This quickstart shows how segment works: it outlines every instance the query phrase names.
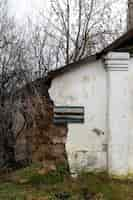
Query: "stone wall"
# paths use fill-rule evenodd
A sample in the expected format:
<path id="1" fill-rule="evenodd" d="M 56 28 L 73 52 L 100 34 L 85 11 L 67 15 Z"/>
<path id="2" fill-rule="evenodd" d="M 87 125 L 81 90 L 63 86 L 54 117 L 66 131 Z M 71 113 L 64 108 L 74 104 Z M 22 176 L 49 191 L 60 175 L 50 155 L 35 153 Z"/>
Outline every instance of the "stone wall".
<path id="1" fill-rule="evenodd" d="M 49 83 L 47 81 L 40 79 L 28 85 L 16 93 L 14 101 L 14 112 L 13 110 L 14 115 L 13 130 L 15 134 L 16 141 L 15 148 L 15 157 L 17 162 L 42 162 L 44 167 L 48 170 L 55 169 L 57 165 L 64 164 L 68 167 L 67 156 L 65 146 L 67 135 L 67 125 L 57 126 L 53 124 L 53 109 L 54 105 L 48 94 Z"/>

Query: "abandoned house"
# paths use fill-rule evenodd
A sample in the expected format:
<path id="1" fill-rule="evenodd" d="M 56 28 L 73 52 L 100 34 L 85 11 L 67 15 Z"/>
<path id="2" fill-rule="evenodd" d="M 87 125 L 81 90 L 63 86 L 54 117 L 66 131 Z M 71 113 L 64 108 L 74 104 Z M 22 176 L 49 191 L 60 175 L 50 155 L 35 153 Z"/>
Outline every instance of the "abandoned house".
<path id="1" fill-rule="evenodd" d="M 133 0 L 129 0 L 128 27 L 128 32 L 115 41 L 105 49 L 98 53 L 71 64 L 50 72 L 46 80 L 40 79 L 24 87 L 17 95 L 17 107 L 14 111 L 13 126 L 16 140 L 15 149 L 15 161 L 24 160 L 41 161 L 48 170 L 56 169 L 56 165 L 64 163 L 69 169 L 68 160 L 72 172 L 79 169 L 98 170 L 106 170 L 112 175 L 127 175 L 133 172 Z M 1 148 L 4 147 L 1 139 L 0 154 L 0 166 L 4 165 L 3 155 L 6 149 L 7 162 L 9 159 L 7 148 Z M 36 96 L 36 90 L 31 89 L 31 85 L 38 90 L 40 97 Z M 2 115 L 1 120 L 8 119 Z M 28 124 L 24 123 L 28 120 Z"/>
<path id="2" fill-rule="evenodd" d="M 126 175 L 133 172 L 133 28 L 133 9 L 132 7 L 133 3 L 129 1 L 129 5 L 128 32 L 115 41 L 101 52 L 79 61 L 68 65 L 64 67 L 51 72 L 49 75 L 52 81 L 51 87 L 49 91 L 50 95 L 58 109 L 72 109 L 72 106 L 85 110 L 81 112 L 81 123 L 76 124 L 70 117 L 68 125 L 68 133 L 67 144 L 66 146 L 71 169 L 82 168 L 102 170 L 108 170 L 109 173 L 115 175 Z M 82 119 L 84 113 L 84 124 Z M 63 120 L 63 116 L 59 118 Z"/>

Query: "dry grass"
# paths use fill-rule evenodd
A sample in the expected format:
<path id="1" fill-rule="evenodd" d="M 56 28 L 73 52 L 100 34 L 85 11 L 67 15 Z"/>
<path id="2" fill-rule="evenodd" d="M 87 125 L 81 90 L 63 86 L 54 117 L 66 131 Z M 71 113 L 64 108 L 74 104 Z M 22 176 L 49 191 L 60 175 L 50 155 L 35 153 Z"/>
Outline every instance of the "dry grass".
<path id="1" fill-rule="evenodd" d="M 66 200 L 64 199 L 73 200 L 133 200 L 133 185 L 132 181 L 125 180 L 121 181 L 116 180 L 109 178 L 106 173 L 83 173 L 79 174 L 77 178 L 64 177 L 64 179 L 60 177 L 60 174 L 55 173 L 45 176 L 38 173 L 39 166 L 32 166 L 16 172 L 9 175 L 5 177 L 0 179 L 0 200 L 61 200 L 59 199 Z"/>

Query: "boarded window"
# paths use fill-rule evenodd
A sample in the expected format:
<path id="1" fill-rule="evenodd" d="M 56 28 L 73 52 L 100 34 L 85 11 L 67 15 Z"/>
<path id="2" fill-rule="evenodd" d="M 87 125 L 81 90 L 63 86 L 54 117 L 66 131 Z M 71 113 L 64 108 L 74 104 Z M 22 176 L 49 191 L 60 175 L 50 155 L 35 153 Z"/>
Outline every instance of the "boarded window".
<path id="1" fill-rule="evenodd" d="M 80 106 L 58 106 L 54 107 L 54 122 L 55 124 L 70 123 L 84 123 L 84 107 Z"/>

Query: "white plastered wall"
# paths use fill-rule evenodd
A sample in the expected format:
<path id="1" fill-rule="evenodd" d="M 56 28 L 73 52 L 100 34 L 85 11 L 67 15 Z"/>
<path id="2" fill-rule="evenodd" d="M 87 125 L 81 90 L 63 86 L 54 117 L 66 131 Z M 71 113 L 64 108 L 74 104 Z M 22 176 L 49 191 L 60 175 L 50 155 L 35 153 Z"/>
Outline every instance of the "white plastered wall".
<path id="1" fill-rule="evenodd" d="M 107 125 L 106 119 L 107 112 L 106 108 L 107 108 L 106 75 L 107 75 L 103 63 L 100 59 L 99 61 L 83 64 L 74 69 L 61 75 L 56 78 L 52 81 L 52 85 L 50 89 L 50 96 L 54 101 L 55 105 L 62 106 L 84 106 L 85 110 L 85 124 L 68 124 L 68 133 L 67 146 L 66 144 L 71 169 L 85 168 L 92 169 L 100 169 L 102 170 L 106 168 L 106 160 L 107 129 L 106 125 Z"/>
<path id="2" fill-rule="evenodd" d="M 129 173 L 133 174 L 133 58 L 130 58 L 129 69 L 129 74 L 128 79 L 129 77 L 128 81 L 129 79 L 129 103 L 130 101 L 129 108 L 129 155 L 128 157 L 129 161 L 128 159 L 129 165 Z"/>
<path id="3" fill-rule="evenodd" d="M 70 162 L 71 169 L 86 167 L 90 169 L 100 169 L 102 170 L 108 168 L 109 173 L 113 175 L 128 175 L 129 173 L 133 174 L 133 58 L 130 58 L 128 53 L 109 52 L 104 62 L 101 60 L 94 62 L 83 64 L 72 70 L 60 75 L 52 81 L 52 85 L 50 90 L 50 94 L 56 105 L 64 106 L 78 106 L 80 105 L 85 107 L 85 124 L 69 124 L 67 146 L 68 157 Z"/>
<path id="4" fill-rule="evenodd" d="M 128 80 L 129 72 L 129 62 L 130 58 L 129 53 L 123 52 L 122 53 L 116 52 L 112 52 L 108 53 L 105 59 L 106 69 L 107 67 L 108 83 L 108 114 L 107 118 L 108 130 L 108 169 L 110 174 L 119 176 L 128 174 L 128 168 L 129 146 L 129 84 Z"/>

